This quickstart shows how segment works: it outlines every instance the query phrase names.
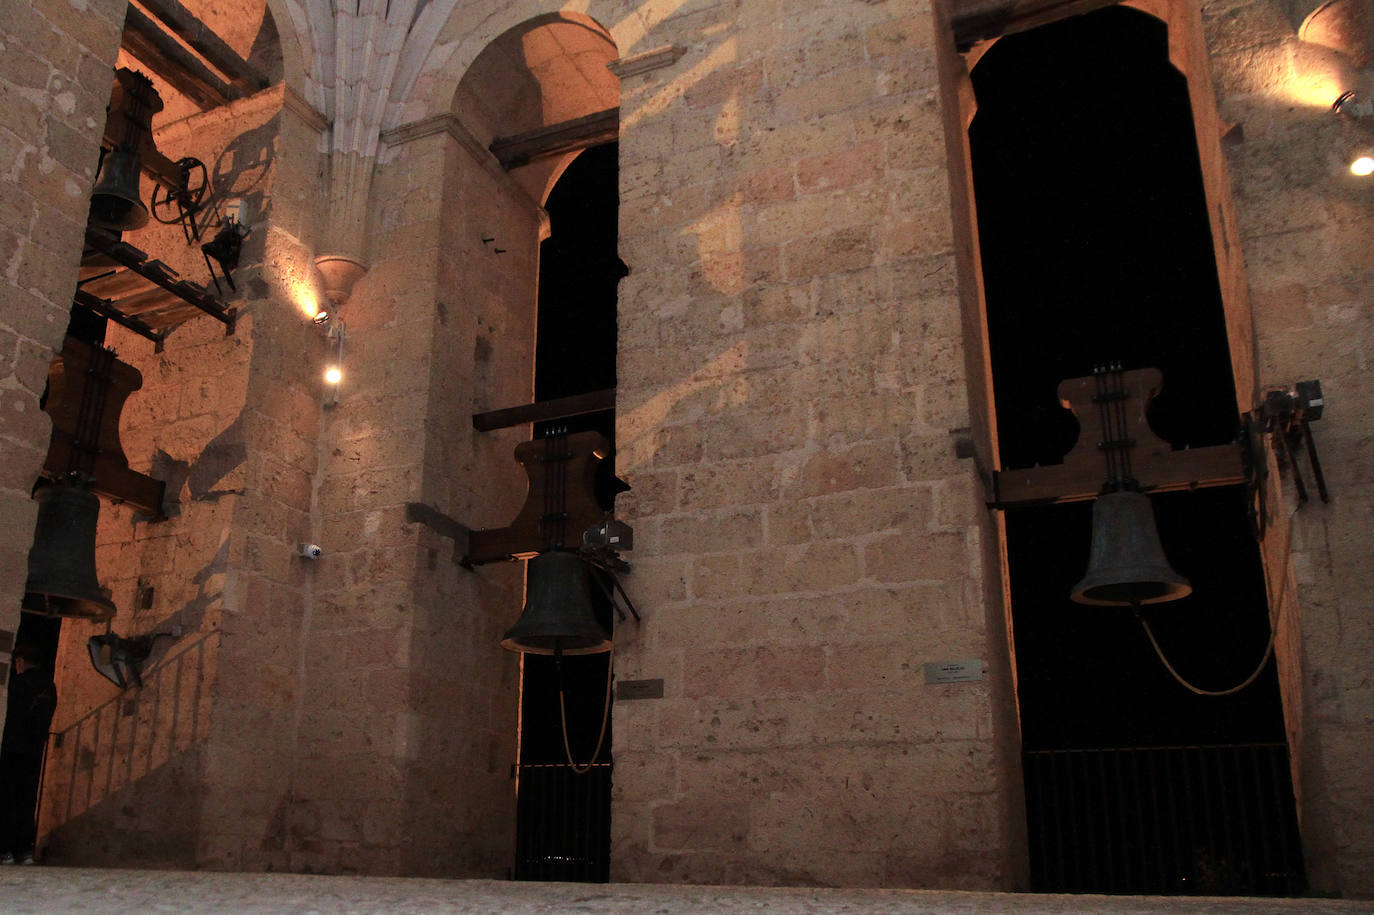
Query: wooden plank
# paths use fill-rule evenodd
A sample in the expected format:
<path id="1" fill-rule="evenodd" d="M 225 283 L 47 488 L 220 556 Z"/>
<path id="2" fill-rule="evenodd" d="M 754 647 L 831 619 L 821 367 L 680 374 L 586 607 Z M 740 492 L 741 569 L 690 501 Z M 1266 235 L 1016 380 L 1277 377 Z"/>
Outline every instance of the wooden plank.
<path id="1" fill-rule="evenodd" d="M 1156 461 L 1137 461 L 1132 467 L 1143 491 L 1162 492 L 1244 483 L 1246 476 L 1240 445 L 1221 445 L 1210 447 L 1169 452 L 1168 458 Z M 1042 467 L 994 472 L 994 507 L 1005 508 L 1020 505 L 1068 502 L 1094 499 L 1101 493 L 1102 481 L 1100 477 L 1085 477 L 1081 469 L 1062 464 Z"/>
<path id="2" fill-rule="evenodd" d="M 270 86 L 270 79 L 241 56 L 177 0 L 140 0 L 142 5 L 211 64 L 230 78 L 231 82 L 249 94 Z"/>
<path id="3" fill-rule="evenodd" d="M 962 51 L 967 50 L 975 43 L 1026 30 L 1055 21 L 1116 4 L 1117 0 L 962 0 L 953 4 L 951 24 L 956 46 Z"/>
<path id="4" fill-rule="evenodd" d="M 542 159 L 614 141 L 619 137 L 619 108 L 612 108 L 579 118 L 513 136 L 494 139 L 489 148 L 505 170 L 509 170 Z"/>
<path id="5" fill-rule="evenodd" d="M 74 297 L 74 304 L 88 309 L 93 312 L 117 323 L 153 342 L 157 351 L 161 351 L 164 339 L 166 335 L 165 331 L 160 332 L 139 318 L 127 314 L 114 306 L 108 301 L 101 299 L 78 288 Z"/>
<path id="6" fill-rule="evenodd" d="M 582 394 L 480 413 L 472 414 L 472 425 L 478 431 L 490 431 L 529 423 L 554 420 L 615 409 L 616 388 L 608 388 Z"/>
<path id="7" fill-rule="evenodd" d="M 236 309 L 230 308 L 197 284 L 179 279 L 177 274 L 161 262 L 154 260 L 145 260 L 146 254 L 129 244 L 118 241 L 114 235 L 98 228 L 88 227 L 86 237 L 87 247 L 99 251 L 125 267 L 180 298 L 203 313 L 211 316 L 225 324 L 228 333 L 232 333 L 236 322 Z"/>
<path id="8" fill-rule="evenodd" d="M 127 11 L 121 42 L 123 48 L 203 109 L 208 110 L 245 96 L 243 90 L 224 81 L 168 34 L 155 22 L 131 4 Z"/>

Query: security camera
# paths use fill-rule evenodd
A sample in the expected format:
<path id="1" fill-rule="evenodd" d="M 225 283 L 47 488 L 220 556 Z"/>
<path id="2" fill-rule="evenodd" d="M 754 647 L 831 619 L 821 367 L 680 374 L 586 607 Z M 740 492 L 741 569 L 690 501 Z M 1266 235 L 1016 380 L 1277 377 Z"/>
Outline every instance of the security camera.
<path id="1" fill-rule="evenodd" d="M 302 557 L 313 560 L 320 558 L 323 552 L 322 548 L 316 544 L 303 542 L 296 545 L 296 554 Z"/>

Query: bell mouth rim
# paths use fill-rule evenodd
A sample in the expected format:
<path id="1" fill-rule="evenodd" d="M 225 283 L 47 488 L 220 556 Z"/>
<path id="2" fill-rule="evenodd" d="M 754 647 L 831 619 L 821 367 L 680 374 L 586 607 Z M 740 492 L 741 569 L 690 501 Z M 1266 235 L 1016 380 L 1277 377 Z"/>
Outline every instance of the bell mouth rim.
<path id="1" fill-rule="evenodd" d="M 595 644 L 572 648 L 564 647 L 560 649 L 529 644 L 517 636 L 504 638 L 500 643 L 501 647 L 513 652 L 546 656 L 552 656 L 557 653 L 566 656 L 581 656 L 609 652 L 614 646 L 613 640 L 607 639 L 602 640 Z"/>
<path id="2" fill-rule="evenodd" d="M 1092 597 L 1091 592 L 1112 588 L 1119 588 L 1122 584 L 1104 583 L 1076 587 L 1070 596 L 1071 601 L 1081 604 L 1095 606 L 1120 606 L 1147 605 L 1170 602 L 1189 596 L 1193 590 L 1190 583 L 1185 580 L 1169 582 L 1156 582 L 1164 587 L 1158 594 L 1132 599 Z"/>
<path id="3" fill-rule="evenodd" d="M 113 619 L 117 613 L 117 607 L 111 602 L 107 604 L 86 597 L 29 591 L 24 596 L 21 602 L 21 612 L 52 618 L 79 619 L 101 622 Z M 87 609 L 94 612 L 80 612 Z"/>

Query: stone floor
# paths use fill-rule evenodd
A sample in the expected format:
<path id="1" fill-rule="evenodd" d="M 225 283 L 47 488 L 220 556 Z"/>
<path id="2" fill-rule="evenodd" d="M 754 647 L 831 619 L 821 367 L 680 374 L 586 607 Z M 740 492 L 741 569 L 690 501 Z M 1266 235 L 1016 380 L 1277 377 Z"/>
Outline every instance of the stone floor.
<path id="1" fill-rule="evenodd" d="M 1168 912 L 1247 913 L 1374 912 L 1374 901 L 1290 899 L 1068 896 L 901 890 L 796 889 L 623 884 L 604 885 L 267 874 L 142 871 L 13 866 L 0 868 L 0 911 L 18 913 L 130 912 L 263 913 L 459 912 L 466 913 L 633 913 L 734 912 L 805 913 L 1125 913 Z"/>

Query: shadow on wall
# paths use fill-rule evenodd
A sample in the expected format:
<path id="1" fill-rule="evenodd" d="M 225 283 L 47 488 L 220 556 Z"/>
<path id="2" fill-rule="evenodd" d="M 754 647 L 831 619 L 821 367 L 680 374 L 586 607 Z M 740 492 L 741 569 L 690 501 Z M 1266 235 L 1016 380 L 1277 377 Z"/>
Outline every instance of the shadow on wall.
<path id="1" fill-rule="evenodd" d="M 144 672 L 142 688 L 119 693 L 52 737 L 46 771 L 40 833 L 47 862 L 68 865 L 107 865 L 112 861 L 151 867 L 194 868 L 199 820 L 196 806 L 186 801 L 200 794 L 203 743 L 208 732 L 210 688 L 218 639 L 218 631 L 178 644 L 157 666 Z"/>
<path id="2" fill-rule="evenodd" d="M 215 489 L 216 485 L 244 462 L 247 454 L 242 431 L 242 414 L 209 442 L 193 462 L 178 460 L 160 448 L 155 453 L 152 464 L 152 477 L 166 481 L 168 499 L 163 511 L 169 519 L 181 515 L 179 497 L 184 487 L 188 487 L 190 498 L 198 502 L 215 502 L 226 496 L 243 494 L 241 489 Z"/>
<path id="3" fill-rule="evenodd" d="M 207 736 L 220 629 L 201 632 L 209 606 L 221 598 L 220 592 L 207 593 L 206 586 L 227 563 L 227 540 L 210 563 L 196 573 L 197 595 L 154 627 L 137 627 L 147 632 L 187 631 L 192 635 L 172 642 L 158 641 L 142 673 L 142 686 L 119 691 L 50 737 L 40 812 L 40 831 L 47 861 L 69 865 L 108 865 L 113 861 L 144 866 L 194 867 L 198 818 L 196 805 L 187 801 L 202 795 L 202 745 Z"/>

